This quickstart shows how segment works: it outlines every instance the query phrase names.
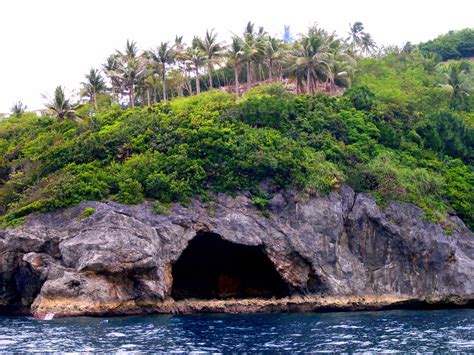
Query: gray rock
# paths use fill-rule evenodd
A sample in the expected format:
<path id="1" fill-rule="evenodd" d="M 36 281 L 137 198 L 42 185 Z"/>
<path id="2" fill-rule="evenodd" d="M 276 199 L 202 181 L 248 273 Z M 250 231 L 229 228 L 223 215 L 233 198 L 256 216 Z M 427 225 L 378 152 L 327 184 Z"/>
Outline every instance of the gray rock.
<path id="1" fill-rule="evenodd" d="M 124 314 L 150 312 L 173 312 L 179 309 L 195 309 L 188 303 L 184 306 L 172 306 L 173 267 L 196 234 L 214 233 L 231 243 L 261 248 L 288 287 L 290 297 L 344 297 L 354 305 L 354 297 L 359 297 L 357 309 L 364 303 L 382 302 L 379 297 L 387 297 L 386 305 L 405 300 L 453 300 L 462 304 L 472 304 L 474 297 L 474 235 L 455 215 L 447 219 L 453 234 L 447 235 L 441 226 L 425 221 L 423 211 L 414 205 L 392 202 L 383 210 L 369 194 L 356 194 L 350 187 L 342 186 L 340 192 L 321 197 L 302 198 L 292 191 L 280 191 L 271 200 L 266 214 L 257 210 L 246 195 L 234 197 L 218 194 L 210 205 L 194 200 L 188 208 L 178 205 L 173 206 L 169 215 L 154 215 L 147 203 L 135 206 L 126 206 L 111 202 L 86 202 L 72 208 L 31 217 L 21 228 L 0 230 L 0 312 L 14 311 L 29 312 L 39 316 L 49 313 L 65 315 L 99 314 Z M 95 213 L 86 218 L 80 216 L 85 207 L 94 207 Z M 305 310 L 313 308 L 305 300 Z"/>

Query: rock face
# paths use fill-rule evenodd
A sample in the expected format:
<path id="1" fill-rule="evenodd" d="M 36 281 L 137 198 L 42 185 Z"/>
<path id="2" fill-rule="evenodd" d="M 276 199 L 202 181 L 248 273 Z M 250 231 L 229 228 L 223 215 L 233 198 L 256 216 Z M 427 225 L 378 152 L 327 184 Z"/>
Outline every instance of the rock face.
<path id="1" fill-rule="evenodd" d="M 59 316 L 189 312 L 238 312 L 312 310 L 331 308 L 354 309 L 390 307 L 411 304 L 474 305 L 474 236 L 457 217 L 450 217 L 450 234 L 437 224 L 425 222 L 422 211 L 414 205 L 393 202 L 382 210 L 369 195 L 356 193 L 344 185 L 340 192 L 300 201 L 292 191 L 281 192 L 272 199 L 265 213 L 258 211 L 248 197 L 219 195 L 210 203 L 192 202 L 189 207 L 173 206 L 168 215 L 155 215 L 148 204 L 126 206 L 111 202 L 88 202 L 69 209 L 31 217 L 21 228 L 0 230 L 0 312 L 32 313 L 40 318 L 52 313 Z M 227 242 L 220 250 L 202 244 L 198 252 L 188 251 L 190 261 L 182 262 L 179 281 L 174 269 L 190 242 L 197 235 L 218 237 Z M 172 296 L 177 283 L 189 294 L 201 287 L 214 287 L 217 300 L 187 299 L 175 301 Z M 263 258 L 272 266 L 278 279 L 273 283 L 264 283 Z M 238 254 L 232 246 L 247 246 L 250 254 Z M 87 218 L 80 214 L 89 206 L 96 211 Z M 285 285 L 284 294 L 273 292 L 272 287 Z M 206 280 L 207 276 L 209 283 L 196 284 L 193 280 Z M 265 289 L 258 289 L 258 282 L 267 285 Z M 254 297 L 261 293 L 265 298 Z"/>

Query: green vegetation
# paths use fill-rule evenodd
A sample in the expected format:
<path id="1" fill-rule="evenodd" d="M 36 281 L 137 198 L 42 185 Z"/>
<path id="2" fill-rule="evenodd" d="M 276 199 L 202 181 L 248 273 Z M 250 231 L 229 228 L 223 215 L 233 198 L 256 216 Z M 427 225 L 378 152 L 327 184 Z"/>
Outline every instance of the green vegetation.
<path id="1" fill-rule="evenodd" d="M 86 218 L 90 216 L 95 213 L 95 209 L 92 207 L 88 207 L 86 208 L 81 212 L 80 217 L 81 218 Z"/>
<path id="2" fill-rule="evenodd" d="M 474 29 L 466 29 L 459 31 L 452 31 L 433 40 L 420 44 L 420 50 L 426 54 L 430 54 L 438 56 L 444 61 L 451 59 L 457 59 L 474 57 Z"/>
<path id="3" fill-rule="evenodd" d="M 233 37 L 226 67 L 219 64 L 224 45 L 217 43 L 215 32 L 209 31 L 204 39 L 195 40 L 191 49 L 196 65 L 178 93 L 170 76 L 177 68 L 173 58 L 184 45 L 178 37 L 174 46 L 163 43 L 153 55 L 157 76 L 139 78 L 139 72 L 151 69 L 133 42 L 128 42 L 125 53 L 115 53 L 108 70 L 131 70 L 128 76 L 109 75 L 110 89 L 106 90 L 98 72 L 91 70 L 82 89 L 90 101 L 79 106 L 66 99 L 61 87 L 49 103 L 50 114 L 39 116 L 24 111 L 21 104 L 14 115 L 0 123 L 0 217 L 3 224 L 14 225 L 30 214 L 72 205 L 87 200 L 111 199 L 128 204 L 136 204 L 148 199 L 154 200 L 152 209 L 159 214 L 167 213 L 171 202 L 187 203 L 192 197 L 212 202 L 208 192 L 238 193 L 249 190 L 254 204 L 264 212 L 273 193 L 284 188 L 296 189 L 304 196 L 324 195 L 346 183 L 358 190 L 370 192 L 383 204 L 393 199 L 415 203 L 425 210 L 431 220 L 442 221 L 447 213 L 456 213 L 474 229 L 474 179 L 473 175 L 474 147 L 472 78 L 472 64 L 465 62 L 440 63 L 416 47 L 400 49 L 389 48 L 370 56 L 374 46 L 371 38 L 358 23 L 351 27 L 353 42 L 347 42 L 314 27 L 295 43 L 275 40 L 249 24 L 243 37 Z M 221 75 L 229 75 L 232 93 L 213 89 L 194 96 L 186 96 L 226 82 Z M 258 56 L 260 41 L 273 43 Z M 248 82 L 248 90 L 241 96 L 239 80 Z M 123 108 L 117 103 L 128 96 L 129 108 Z M 152 77 L 160 89 L 143 84 Z M 259 81 L 278 82 L 252 88 Z M 208 71 L 207 79 L 199 76 L 204 67 Z M 343 86 L 351 87 L 340 96 Z M 169 101 L 164 100 L 172 96 L 181 96 Z"/>

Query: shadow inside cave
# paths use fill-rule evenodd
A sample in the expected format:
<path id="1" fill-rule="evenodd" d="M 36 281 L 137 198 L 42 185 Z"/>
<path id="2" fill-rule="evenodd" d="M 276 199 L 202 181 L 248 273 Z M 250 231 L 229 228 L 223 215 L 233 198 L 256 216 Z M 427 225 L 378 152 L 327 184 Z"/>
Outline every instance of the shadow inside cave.
<path id="1" fill-rule="evenodd" d="M 262 246 L 249 246 L 238 244 L 224 240 L 217 234 L 200 232 L 190 241 L 188 245 L 172 268 L 173 283 L 172 290 L 172 297 L 176 300 L 192 298 L 203 299 L 255 298 L 281 298 L 289 295 L 289 288 L 265 253 Z"/>

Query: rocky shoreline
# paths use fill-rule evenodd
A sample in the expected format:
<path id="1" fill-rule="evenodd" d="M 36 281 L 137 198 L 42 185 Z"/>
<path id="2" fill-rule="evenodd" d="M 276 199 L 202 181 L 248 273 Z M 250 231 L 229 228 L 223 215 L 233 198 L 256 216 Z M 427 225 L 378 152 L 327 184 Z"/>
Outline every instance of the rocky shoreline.
<path id="1" fill-rule="evenodd" d="M 254 206 L 249 196 L 217 195 L 211 203 L 193 201 L 188 208 L 175 204 L 166 215 L 156 215 L 147 203 L 135 206 L 122 205 L 112 202 L 87 202 L 68 209 L 31 217 L 20 228 L 0 230 L 0 313 L 27 313 L 39 318 L 88 315 L 103 316 L 154 313 L 202 313 L 209 312 L 232 313 L 356 310 L 420 307 L 472 307 L 474 299 L 474 236 L 457 216 L 447 217 L 448 228 L 427 221 L 422 211 L 415 205 L 393 202 L 382 210 L 370 195 L 356 193 L 346 185 L 341 190 L 324 197 L 303 198 L 293 191 L 284 191 L 274 196 L 264 214 Z"/>
<path id="2" fill-rule="evenodd" d="M 39 319 L 47 319 L 80 316 L 123 316 L 141 314 L 193 314 L 216 313 L 229 314 L 313 312 L 350 311 L 375 311 L 395 309 L 432 309 L 455 308 L 474 308 L 474 300 L 456 296 L 450 297 L 421 298 L 417 297 L 385 295 L 351 296 L 320 296 L 310 295 L 308 296 L 295 296 L 279 299 L 255 299 L 200 300 L 196 299 L 177 301 L 170 299 L 163 301 L 132 301 L 114 304 L 101 304 L 96 306 L 89 304 L 84 304 L 68 299 L 42 303 L 40 307 L 35 308 L 34 316 Z M 53 309 L 56 313 L 48 312 Z"/>

